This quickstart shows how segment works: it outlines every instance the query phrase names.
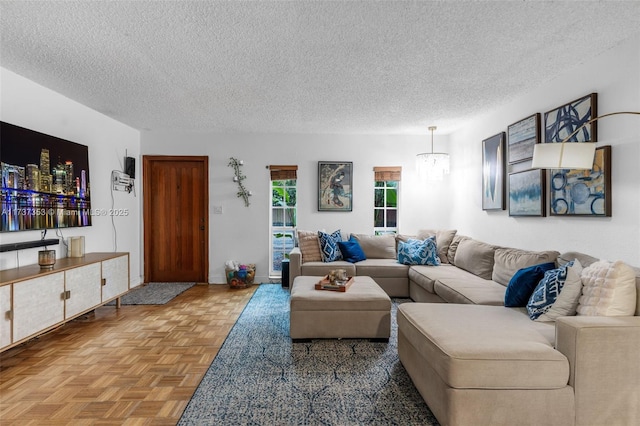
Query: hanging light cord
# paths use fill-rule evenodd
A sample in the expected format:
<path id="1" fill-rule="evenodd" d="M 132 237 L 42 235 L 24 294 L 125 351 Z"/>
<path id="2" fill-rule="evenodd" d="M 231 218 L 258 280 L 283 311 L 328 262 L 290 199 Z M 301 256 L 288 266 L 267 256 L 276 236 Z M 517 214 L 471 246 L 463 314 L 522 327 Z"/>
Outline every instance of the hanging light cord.
<path id="1" fill-rule="evenodd" d="M 427 128 L 431 131 L 431 154 L 435 153 L 434 152 L 434 137 L 433 135 L 434 131 L 438 128 L 435 126 L 431 126 Z"/>

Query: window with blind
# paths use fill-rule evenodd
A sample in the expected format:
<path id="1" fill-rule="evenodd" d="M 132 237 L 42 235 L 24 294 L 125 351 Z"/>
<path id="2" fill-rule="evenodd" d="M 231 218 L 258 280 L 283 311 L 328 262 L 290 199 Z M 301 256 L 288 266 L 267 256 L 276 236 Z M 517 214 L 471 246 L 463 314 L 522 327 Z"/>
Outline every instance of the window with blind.
<path id="1" fill-rule="evenodd" d="M 374 167 L 374 231 L 375 235 L 392 233 L 396 234 L 398 230 L 398 204 L 399 186 L 401 178 L 401 167 Z"/>
<path id="2" fill-rule="evenodd" d="M 269 165 L 270 175 L 270 232 L 271 238 L 269 251 L 271 260 L 269 274 L 270 278 L 277 278 L 282 276 L 282 259 L 288 259 L 289 253 L 294 248 L 294 239 L 297 220 L 297 191 L 296 187 L 297 177 L 297 166 L 291 165 Z"/>

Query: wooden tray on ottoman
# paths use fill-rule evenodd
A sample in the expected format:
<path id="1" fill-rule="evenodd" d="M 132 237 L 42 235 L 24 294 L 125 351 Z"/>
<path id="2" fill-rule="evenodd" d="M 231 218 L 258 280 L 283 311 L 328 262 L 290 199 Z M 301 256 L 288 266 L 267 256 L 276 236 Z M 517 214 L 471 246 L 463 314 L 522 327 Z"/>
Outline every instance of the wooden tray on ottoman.
<path id="1" fill-rule="evenodd" d="M 339 285 L 331 284 L 327 275 L 321 280 L 315 284 L 315 290 L 324 290 L 342 292 L 346 292 L 351 285 L 354 281 L 353 277 L 348 277 L 347 282 L 343 285 Z"/>

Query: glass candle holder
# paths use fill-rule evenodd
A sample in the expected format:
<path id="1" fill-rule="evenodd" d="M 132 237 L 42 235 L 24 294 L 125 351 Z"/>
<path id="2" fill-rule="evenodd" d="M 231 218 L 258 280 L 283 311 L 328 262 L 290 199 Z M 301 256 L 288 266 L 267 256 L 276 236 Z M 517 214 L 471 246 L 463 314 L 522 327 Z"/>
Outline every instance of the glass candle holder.
<path id="1" fill-rule="evenodd" d="M 55 250 L 42 250 L 38 252 L 38 262 L 41 269 L 53 269 L 56 261 L 56 254 Z"/>

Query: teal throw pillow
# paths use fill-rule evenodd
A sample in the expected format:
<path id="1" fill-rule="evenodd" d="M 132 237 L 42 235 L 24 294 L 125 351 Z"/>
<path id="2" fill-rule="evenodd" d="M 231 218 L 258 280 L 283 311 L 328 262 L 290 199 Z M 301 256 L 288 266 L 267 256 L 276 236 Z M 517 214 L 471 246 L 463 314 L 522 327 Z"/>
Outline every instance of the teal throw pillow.
<path id="1" fill-rule="evenodd" d="M 342 255 L 337 243 L 342 241 L 341 230 L 337 230 L 331 234 L 326 233 L 318 230 L 318 235 L 319 239 L 322 258 L 323 262 L 330 262 L 342 259 Z"/>
<path id="2" fill-rule="evenodd" d="M 343 258 L 345 260 L 349 262 L 354 263 L 359 261 L 366 260 L 366 256 L 358 242 L 352 235 L 348 241 L 340 241 L 337 243 Z"/>
<path id="3" fill-rule="evenodd" d="M 540 316 L 548 311 L 552 307 L 559 295 L 567 279 L 568 268 L 572 266 L 575 262 L 571 261 L 559 268 L 551 270 L 545 272 L 543 277 L 534 290 L 527 304 L 527 309 L 529 316 L 532 320 L 536 320 Z"/>
<path id="4" fill-rule="evenodd" d="M 550 270 L 555 269 L 555 263 L 549 262 L 523 268 L 517 271 L 510 280 L 506 289 L 504 303 L 505 307 L 525 307 L 537 285 L 544 276 L 545 272 Z"/>
<path id="5" fill-rule="evenodd" d="M 437 254 L 437 249 L 435 239 L 435 237 L 430 237 L 424 240 L 409 239 L 407 242 L 399 242 L 398 249 L 398 262 L 407 265 L 428 265 L 435 266 L 440 265 L 440 260 Z"/>

